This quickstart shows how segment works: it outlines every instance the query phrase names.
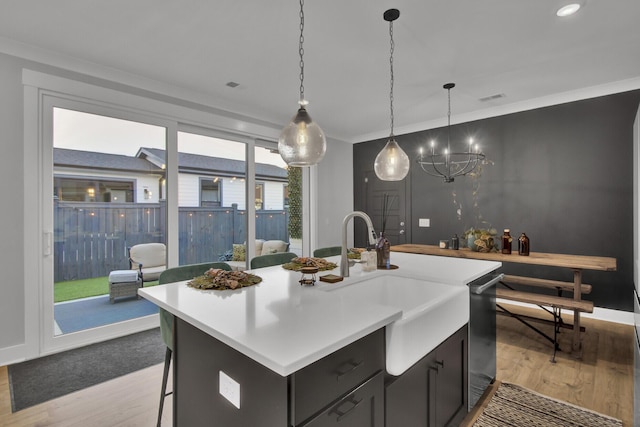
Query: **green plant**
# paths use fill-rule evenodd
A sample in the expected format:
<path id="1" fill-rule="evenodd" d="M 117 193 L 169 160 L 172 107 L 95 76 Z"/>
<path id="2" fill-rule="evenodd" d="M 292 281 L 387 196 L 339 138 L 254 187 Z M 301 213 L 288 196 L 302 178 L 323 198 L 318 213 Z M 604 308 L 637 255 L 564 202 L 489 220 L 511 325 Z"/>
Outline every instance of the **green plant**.
<path id="1" fill-rule="evenodd" d="M 289 209 L 289 219 L 288 230 L 291 238 L 300 239 L 302 238 L 302 168 L 289 166 L 287 170 L 288 172 Z"/>
<path id="2" fill-rule="evenodd" d="M 471 249 L 478 252 L 497 252 L 499 248 L 497 236 L 497 230 L 494 228 L 487 229 L 483 228 L 478 229 L 471 227 L 462 234 L 462 246 L 467 246 Z M 469 243 L 470 239 L 472 243 Z"/>

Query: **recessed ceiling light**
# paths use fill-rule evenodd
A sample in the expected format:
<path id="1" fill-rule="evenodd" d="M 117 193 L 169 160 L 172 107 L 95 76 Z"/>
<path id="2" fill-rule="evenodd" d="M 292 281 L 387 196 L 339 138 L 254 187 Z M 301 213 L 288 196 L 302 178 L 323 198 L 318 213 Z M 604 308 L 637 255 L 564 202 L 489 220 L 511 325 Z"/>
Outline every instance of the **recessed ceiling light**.
<path id="1" fill-rule="evenodd" d="M 581 4 L 577 3 L 572 3 L 564 6 L 563 6 L 557 10 L 556 15 L 560 17 L 564 17 L 569 16 L 574 14 L 581 8 Z"/>

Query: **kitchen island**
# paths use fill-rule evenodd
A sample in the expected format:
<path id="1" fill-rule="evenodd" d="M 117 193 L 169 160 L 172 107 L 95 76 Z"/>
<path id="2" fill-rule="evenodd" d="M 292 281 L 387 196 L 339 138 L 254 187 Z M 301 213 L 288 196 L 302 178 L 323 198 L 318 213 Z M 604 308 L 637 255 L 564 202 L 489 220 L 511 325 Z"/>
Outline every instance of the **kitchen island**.
<path id="1" fill-rule="evenodd" d="M 393 262 L 399 269 L 362 272 L 359 264 L 352 266 L 350 277 L 336 284 L 317 282 L 315 286 L 300 286 L 301 274 L 277 266 L 252 271 L 263 279 L 260 284 L 234 291 L 203 291 L 188 287 L 184 281 L 140 290 L 140 294 L 176 316 L 174 343 L 174 425 L 266 425 L 270 426 L 327 425 L 382 425 L 385 416 L 384 391 L 385 377 L 402 378 L 443 343 L 455 334 L 465 339 L 469 314 L 466 284 L 500 267 L 500 263 L 482 261 L 450 259 L 409 254 L 394 254 Z M 426 313 L 436 313 L 443 323 L 429 328 L 414 328 L 414 321 Z M 414 298 L 418 279 L 435 292 L 431 297 Z M 338 269 L 317 274 L 338 273 Z M 456 387 L 465 389 L 459 382 Z"/>

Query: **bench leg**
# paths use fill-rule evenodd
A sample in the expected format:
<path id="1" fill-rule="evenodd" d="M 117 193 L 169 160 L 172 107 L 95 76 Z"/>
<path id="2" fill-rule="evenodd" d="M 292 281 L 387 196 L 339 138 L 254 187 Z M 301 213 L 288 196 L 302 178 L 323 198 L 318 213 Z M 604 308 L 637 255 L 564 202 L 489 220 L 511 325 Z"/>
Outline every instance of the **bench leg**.
<path id="1" fill-rule="evenodd" d="M 519 315 L 517 313 L 513 313 L 498 304 L 495 306 L 511 317 L 519 321 L 523 324 L 537 333 L 541 336 L 545 338 L 555 346 L 559 350 L 560 350 L 559 346 L 555 337 L 553 339 L 548 335 L 525 320 Z M 554 331 L 556 322 L 554 320 Z"/>
<path id="2" fill-rule="evenodd" d="M 572 354 L 574 358 L 581 359 L 582 357 L 582 351 L 580 319 L 580 310 L 574 310 L 574 330 L 572 340 Z M 581 300 L 582 270 L 578 269 L 574 269 L 574 300 Z"/>
<path id="3" fill-rule="evenodd" d="M 555 357 L 558 350 L 560 349 L 557 338 L 559 331 L 561 323 L 561 312 L 560 308 L 554 307 L 553 306 L 554 328 L 554 349 L 553 354 L 551 360 L 552 363 L 556 363 Z"/>

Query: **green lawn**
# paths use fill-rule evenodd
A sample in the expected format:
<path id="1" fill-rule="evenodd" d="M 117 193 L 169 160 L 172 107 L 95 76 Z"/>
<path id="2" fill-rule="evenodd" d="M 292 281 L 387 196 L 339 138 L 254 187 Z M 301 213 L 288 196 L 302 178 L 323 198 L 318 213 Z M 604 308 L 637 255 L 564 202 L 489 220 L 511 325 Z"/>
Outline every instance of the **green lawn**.
<path id="1" fill-rule="evenodd" d="M 60 282 L 54 284 L 54 302 L 61 302 L 94 296 L 105 295 L 109 293 L 108 277 L 97 277 L 99 278 L 94 278 L 70 281 Z M 147 287 L 157 285 L 158 281 L 154 281 L 150 282 L 146 282 L 143 286 Z"/>

